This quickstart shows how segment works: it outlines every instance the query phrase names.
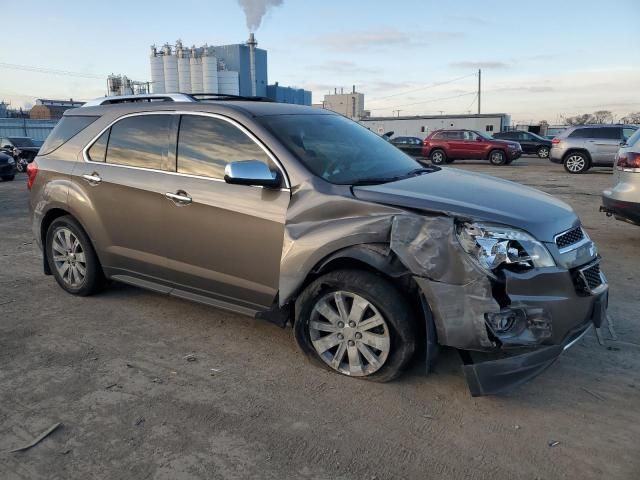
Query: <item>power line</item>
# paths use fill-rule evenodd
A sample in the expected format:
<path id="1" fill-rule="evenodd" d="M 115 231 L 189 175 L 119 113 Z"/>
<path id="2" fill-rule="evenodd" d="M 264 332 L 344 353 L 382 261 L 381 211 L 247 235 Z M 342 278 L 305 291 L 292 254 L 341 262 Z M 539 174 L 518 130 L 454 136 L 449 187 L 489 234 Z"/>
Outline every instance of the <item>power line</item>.
<path id="1" fill-rule="evenodd" d="M 471 95 L 477 95 L 477 92 L 469 92 L 461 94 L 445 97 L 434 98 L 423 101 L 411 103 L 400 105 L 390 106 L 378 108 L 370 109 L 368 110 L 383 110 L 396 109 L 400 107 L 412 106 L 427 103 L 431 103 L 439 101 L 451 99 Z"/>
<path id="2" fill-rule="evenodd" d="M 428 85 L 411 90 L 390 95 L 376 99 L 370 100 L 369 99 L 368 103 L 376 102 L 397 96 L 405 95 L 414 92 L 436 87 L 438 86 L 445 85 L 450 83 L 477 75 L 477 73 L 471 74 L 449 80 Z"/>
<path id="3" fill-rule="evenodd" d="M 43 67 L 24 65 L 5 63 L 0 63 L 0 68 L 12 69 L 46 74 L 50 74 L 74 77 L 77 77 L 93 79 L 99 79 L 104 80 L 107 76 L 88 73 L 68 71 L 64 70 L 47 68 Z"/>

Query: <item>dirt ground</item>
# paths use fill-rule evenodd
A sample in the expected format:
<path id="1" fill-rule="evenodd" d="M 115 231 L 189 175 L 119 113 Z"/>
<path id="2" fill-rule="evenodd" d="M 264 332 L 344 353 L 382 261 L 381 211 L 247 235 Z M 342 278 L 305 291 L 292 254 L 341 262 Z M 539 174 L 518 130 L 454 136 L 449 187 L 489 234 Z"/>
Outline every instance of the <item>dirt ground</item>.
<path id="1" fill-rule="evenodd" d="M 603 267 L 611 286 L 610 312 L 615 320 L 619 341 L 599 346 L 593 333 L 585 337 L 541 376 L 507 395 L 473 398 L 468 393 L 456 352 L 445 351 L 430 377 L 418 363 L 399 380 L 385 385 L 347 378 L 310 366 L 296 348 L 291 330 L 216 309 L 117 284 L 93 298 L 76 298 L 63 292 L 51 277 L 44 276 L 28 224 L 27 193 L 24 176 L 0 184 L 0 479 L 148 479 L 318 479 L 327 478 L 382 479 L 421 478 L 508 479 L 640 479 L 640 309 L 639 266 L 640 228 L 618 222 L 598 212 L 601 191 L 611 183 L 610 169 L 571 177 L 559 166 L 527 156 L 504 168 L 480 163 L 456 163 L 453 167 L 480 171 L 534 186 L 565 200 L 576 209 L 603 256 Z M 6 451 L 27 444 L 58 421 L 63 425 L 32 449 L 17 454 Z"/>

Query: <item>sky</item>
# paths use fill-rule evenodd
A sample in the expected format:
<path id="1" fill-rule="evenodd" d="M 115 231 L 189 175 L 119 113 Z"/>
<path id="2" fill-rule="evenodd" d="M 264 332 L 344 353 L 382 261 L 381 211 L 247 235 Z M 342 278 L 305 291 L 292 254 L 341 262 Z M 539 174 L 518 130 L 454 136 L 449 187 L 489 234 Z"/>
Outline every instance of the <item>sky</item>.
<path id="1" fill-rule="evenodd" d="M 610 109 L 617 118 L 640 110 L 640 0 L 576 1 L 459 1 L 401 0 L 394 2 L 371 0 L 269 0 L 277 5 L 268 10 L 255 34 L 260 48 L 268 50 L 268 80 L 312 90 L 314 104 L 335 88 L 355 89 L 365 94 L 365 108 L 378 115 L 447 114 L 477 112 L 477 69 L 482 68 L 482 113 L 510 113 L 513 122 L 561 122 L 561 117 Z M 13 107 L 30 106 L 36 98 L 62 98 L 89 99 L 104 95 L 108 73 L 124 74 L 135 80 L 149 80 L 149 47 L 180 39 L 187 45 L 242 43 L 249 37 L 245 14 L 237 0 L 126 1 L 60 0 L 2 0 L 3 32 L 0 47 L 0 100 L 10 101 Z M 15 69 L 6 64 L 69 72 L 65 75 Z"/>

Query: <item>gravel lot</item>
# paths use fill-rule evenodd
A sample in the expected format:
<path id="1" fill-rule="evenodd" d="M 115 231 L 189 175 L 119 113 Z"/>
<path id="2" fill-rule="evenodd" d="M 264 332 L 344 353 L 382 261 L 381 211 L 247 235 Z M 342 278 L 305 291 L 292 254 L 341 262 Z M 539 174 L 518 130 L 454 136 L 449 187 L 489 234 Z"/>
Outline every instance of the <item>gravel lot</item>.
<path id="1" fill-rule="evenodd" d="M 538 379 L 506 395 L 473 399 L 468 393 L 456 352 L 445 351 L 429 378 L 419 364 L 393 384 L 376 384 L 343 377 L 310 366 L 296 348 L 291 330 L 216 309 L 117 284 L 93 298 L 76 298 L 63 292 L 51 277 L 44 276 L 28 224 L 27 193 L 24 176 L 0 184 L 0 479 L 79 478 L 184 479 L 319 478 L 385 479 L 389 478 L 542 479 L 640 479 L 640 347 L 639 228 L 618 222 L 599 213 L 600 191 L 611 183 L 610 170 L 596 170 L 580 176 L 568 176 L 561 166 L 527 156 L 504 168 L 481 163 L 457 162 L 453 166 L 500 176 L 542 189 L 565 200 L 576 209 L 603 256 L 603 267 L 611 286 L 610 312 L 616 323 L 619 340 L 601 347 L 590 333 Z M 22 453 L 5 453 L 29 442 L 58 421 L 63 425 L 35 447 Z"/>

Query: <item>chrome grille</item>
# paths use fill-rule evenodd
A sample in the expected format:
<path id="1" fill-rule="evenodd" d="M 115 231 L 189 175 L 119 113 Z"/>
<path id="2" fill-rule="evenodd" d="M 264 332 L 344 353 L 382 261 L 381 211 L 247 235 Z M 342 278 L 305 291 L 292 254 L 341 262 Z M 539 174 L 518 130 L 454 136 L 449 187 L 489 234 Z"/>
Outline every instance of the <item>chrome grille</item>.
<path id="1" fill-rule="evenodd" d="M 581 227 L 577 227 L 557 236 L 555 240 L 556 244 L 559 249 L 565 248 L 579 242 L 584 239 L 584 234 Z"/>
<path id="2" fill-rule="evenodd" d="M 577 283 L 578 289 L 586 293 L 591 293 L 603 284 L 603 278 L 601 274 L 599 263 L 593 263 L 583 268 L 578 270 Z"/>

